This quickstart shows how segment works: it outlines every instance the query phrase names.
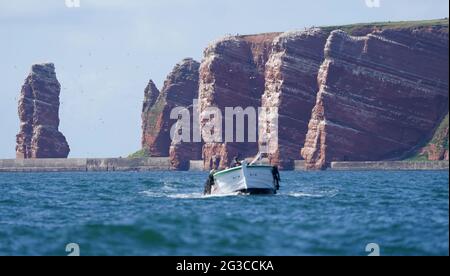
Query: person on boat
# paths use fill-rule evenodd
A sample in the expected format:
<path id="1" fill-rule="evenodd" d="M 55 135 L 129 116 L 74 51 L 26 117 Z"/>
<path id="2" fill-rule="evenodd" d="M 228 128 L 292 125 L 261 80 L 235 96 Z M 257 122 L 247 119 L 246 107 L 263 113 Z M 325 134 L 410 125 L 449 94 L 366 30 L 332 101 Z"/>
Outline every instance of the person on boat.
<path id="1" fill-rule="evenodd" d="M 210 195 L 212 190 L 212 186 L 216 185 L 215 184 L 214 181 L 214 175 L 216 172 L 216 170 L 212 169 L 214 170 L 211 170 L 207 180 L 205 184 L 204 193 L 204 195 Z"/>
<path id="2" fill-rule="evenodd" d="M 221 161 L 220 157 L 218 155 L 214 154 L 212 158 L 212 169 L 215 170 L 219 170 Z"/>
<path id="3" fill-rule="evenodd" d="M 235 156 L 233 160 L 230 167 L 232 168 L 241 166 L 242 164 L 239 160 L 238 156 Z"/>
<path id="4" fill-rule="evenodd" d="M 281 177 L 279 171 L 278 166 L 273 166 L 272 169 L 272 173 L 273 177 L 274 185 L 277 191 L 278 190 L 280 189 L 280 184 L 279 184 L 281 180 Z"/>

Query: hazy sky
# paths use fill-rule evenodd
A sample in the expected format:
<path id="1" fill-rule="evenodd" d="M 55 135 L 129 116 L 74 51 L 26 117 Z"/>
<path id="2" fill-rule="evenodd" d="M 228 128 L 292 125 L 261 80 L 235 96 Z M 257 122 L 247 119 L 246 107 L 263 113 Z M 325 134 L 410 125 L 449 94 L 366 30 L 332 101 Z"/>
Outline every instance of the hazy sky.
<path id="1" fill-rule="evenodd" d="M 69 157 L 110 157 L 125 156 L 140 148 L 141 107 L 144 89 L 150 77 L 160 86 L 174 65 L 185 57 L 192 57 L 200 61 L 203 50 L 209 42 L 224 35 L 293 30 L 305 27 L 379 21 L 419 20 L 448 17 L 449 0 L 380 0 L 380 8 L 369 8 L 364 0 L 307 0 L 148 0 L 80 0 L 80 8 L 68 8 L 63 0 L 0 0 L 0 158 L 15 158 L 15 136 L 18 131 L 17 99 L 23 82 L 32 63 L 55 62 L 58 78 L 62 86 L 60 115 L 61 121 L 60 129 L 66 137 L 72 150 Z"/>

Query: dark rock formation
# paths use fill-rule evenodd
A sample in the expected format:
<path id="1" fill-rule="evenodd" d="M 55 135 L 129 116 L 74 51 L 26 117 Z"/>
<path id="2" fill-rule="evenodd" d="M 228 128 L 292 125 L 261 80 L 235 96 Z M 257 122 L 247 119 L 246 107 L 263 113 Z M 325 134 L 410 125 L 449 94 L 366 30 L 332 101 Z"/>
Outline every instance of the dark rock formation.
<path id="1" fill-rule="evenodd" d="M 191 59 L 186 59 L 176 65 L 165 81 L 163 88 L 157 97 L 158 91 L 155 85 L 151 82 L 146 91 L 142 117 L 143 119 L 143 127 L 142 147 L 151 157 L 168 157 L 171 144 L 170 132 L 172 127 L 177 121 L 176 119 L 171 119 L 170 116 L 173 109 L 177 107 L 187 107 L 192 105 L 193 99 L 197 98 L 198 92 L 198 87 L 199 63 Z"/>
<path id="2" fill-rule="evenodd" d="M 318 29 L 312 29 L 299 32 L 291 32 L 280 35 L 275 39 L 272 52 L 266 65 L 265 80 L 265 92 L 262 98 L 262 106 L 267 120 L 261 121 L 260 127 L 262 131 L 261 138 L 268 134 L 265 139 L 268 143 L 269 157 L 272 164 L 279 165 L 281 169 L 294 169 L 294 160 L 300 159 L 299 153 L 304 143 L 312 108 L 315 104 L 318 89 L 317 76 L 320 66 L 323 61 L 323 50 L 328 34 Z M 277 131 L 275 121 L 278 121 L 278 141 L 269 135 Z"/>
<path id="3" fill-rule="evenodd" d="M 204 58 L 200 70 L 200 88 L 199 92 L 201 117 L 200 121 L 202 130 L 209 121 L 218 119 L 218 117 L 211 118 L 209 114 L 204 112 L 210 107 L 217 107 L 225 117 L 225 107 L 242 107 L 245 111 L 247 107 L 257 108 L 261 106 L 261 97 L 264 91 L 264 69 L 271 47 L 272 41 L 277 34 L 265 34 L 257 36 L 228 37 L 215 42 L 206 49 Z M 203 150 L 203 157 L 205 168 L 213 168 L 217 166 L 224 168 L 230 164 L 234 156 L 239 155 L 243 158 L 253 156 L 258 152 L 258 141 L 249 142 L 248 132 L 244 136 L 246 143 L 230 142 L 225 139 L 224 131 L 222 131 L 222 141 L 206 141 Z M 225 130 L 225 119 L 222 119 L 222 130 Z M 247 120 L 245 126 L 249 125 Z"/>
<path id="4" fill-rule="evenodd" d="M 142 114 L 145 115 L 144 114 L 148 113 L 153 106 L 156 102 L 160 94 L 160 92 L 154 83 L 151 79 L 144 92 L 144 98 Z M 143 120 L 146 119 L 144 115 Z"/>
<path id="5" fill-rule="evenodd" d="M 16 156 L 18 159 L 39 158 L 67 158 L 70 151 L 67 141 L 63 134 L 58 131 L 59 123 L 59 109 L 60 103 L 59 99 L 61 87 L 56 77 L 55 68 L 51 62 L 46 64 L 37 64 L 32 66 L 30 74 L 26 79 L 21 91 L 18 110 L 20 121 L 20 131 L 17 137 Z"/>
<path id="6" fill-rule="evenodd" d="M 425 140 L 429 139 L 444 115 L 448 113 L 448 80 L 449 76 L 448 29 L 434 28 L 402 28 L 377 31 L 362 37 L 353 37 L 342 31 L 333 31 L 328 39 L 325 49 L 325 60 L 321 67 L 318 78 L 320 87 L 310 123 L 306 141 L 302 154 L 306 160 L 308 168 L 318 169 L 323 168 L 333 161 L 371 161 L 397 159 L 407 155 Z"/>

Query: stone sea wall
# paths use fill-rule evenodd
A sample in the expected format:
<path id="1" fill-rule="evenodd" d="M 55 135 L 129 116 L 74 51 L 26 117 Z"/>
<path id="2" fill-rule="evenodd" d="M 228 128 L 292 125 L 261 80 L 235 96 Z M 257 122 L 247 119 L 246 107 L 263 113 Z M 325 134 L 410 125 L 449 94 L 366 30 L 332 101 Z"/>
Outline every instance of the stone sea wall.
<path id="1" fill-rule="evenodd" d="M 169 158 L 139 158 L 135 159 L 117 158 L 105 158 L 103 159 L 0 159 L 0 173 L 3 172 L 121 172 L 134 171 L 138 172 L 149 171 L 164 171 L 173 170 L 171 163 Z M 329 170 L 355 171 L 362 170 L 384 170 L 388 171 L 411 170 L 449 170 L 449 163 L 446 161 L 420 162 L 410 161 L 384 161 L 382 162 L 332 162 Z M 194 171 L 204 171 L 203 160 L 192 160 L 190 164 L 189 170 Z M 294 167 L 295 171 L 306 171 L 305 161 L 296 159 Z"/>
<path id="2" fill-rule="evenodd" d="M 169 158 L 142 158 L 136 159 L 114 158 L 105 158 L 103 159 L 25 159 L 8 159 L 0 160 L 0 172 L 89 172 L 94 171 L 98 172 L 129 171 L 142 171 L 165 170 L 170 170 L 170 165 Z"/>
<path id="3" fill-rule="evenodd" d="M 351 171 L 360 170 L 384 170 L 388 171 L 411 170 L 449 170 L 449 161 L 428 161 L 424 162 L 408 161 L 383 161 L 379 162 L 331 162 L 331 170 L 346 170 L 344 171 L 353 170 Z"/>

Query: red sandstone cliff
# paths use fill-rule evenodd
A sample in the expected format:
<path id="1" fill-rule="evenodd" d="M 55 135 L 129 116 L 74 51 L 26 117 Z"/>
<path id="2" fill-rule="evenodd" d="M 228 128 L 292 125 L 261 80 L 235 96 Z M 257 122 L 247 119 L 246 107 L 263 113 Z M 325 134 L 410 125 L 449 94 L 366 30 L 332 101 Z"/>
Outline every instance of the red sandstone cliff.
<path id="1" fill-rule="evenodd" d="M 353 37 L 342 31 L 333 31 L 328 39 L 325 49 L 325 59 L 318 75 L 319 91 L 309 126 L 306 142 L 301 154 L 306 159 L 308 168 L 318 169 L 323 168 L 333 161 L 362 161 L 398 159 L 407 154 L 430 136 L 444 115 L 448 113 L 448 68 L 449 64 L 448 49 L 448 29 L 432 28 L 406 28 L 377 31 L 362 37 Z"/>
<path id="2" fill-rule="evenodd" d="M 150 80 L 144 92 L 144 98 L 142 112 L 141 116 L 142 120 L 142 130 L 143 136 L 142 134 L 141 140 L 142 148 L 147 150 L 151 147 L 149 144 L 151 140 L 148 137 L 152 131 L 154 132 L 155 125 L 150 121 L 150 114 L 155 113 L 150 113 L 156 102 L 160 94 L 160 92 L 152 80 Z"/>
<path id="3" fill-rule="evenodd" d="M 269 157 L 272 164 L 277 164 L 283 169 L 294 169 L 294 160 L 300 159 L 299 153 L 304 143 L 311 111 L 315 104 L 318 89 L 317 76 L 320 65 L 324 59 L 323 50 L 328 34 L 318 29 L 310 29 L 305 31 L 285 33 L 275 38 L 272 52 L 266 65 L 265 80 L 265 92 L 262 98 L 262 106 L 266 116 L 260 121 L 261 137 L 268 135 L 265 139 L 268 143 Z M 271 134 L 278 132 L 278 137 L 272 137 Z"/>
<path id="4" fill-rule="evenodd" d="M 225 116 L 225 107 L 241 107 L 245 109 L 249 107 L 257 108 L 261 106 L 261 97 L 264 91 L 264 67 L 271 49 L 272 41 L 277 34 L 264 34 L 259 36 L 228 37 L 212 43 L 204 52 L 204 59 L 200 68 L 200 83 L 199 87 L 200 115 L 201 128 L 203 129 L 208 122 L 219 119 L 217 116 L 212 118 L 206 111 L 208 107 L 216 107 L 221 110 L 223 116 Z M 226 141 L 224 133 L 225 127 L 225 117 L 222 121 L 222 130 L 213 130 L 222 133 L 220 141 L 206 141 L 203 147 L 203 157 L 205 168 L 224 168 L 228 166 L 234 157 L 238 155 L 242 158 L 254 156 L 258 151 L 258 143 L 256 138 L 254 142 L 239 143 Z M 247 132 L 244 136 L 244 141 L 250 141 Z"/>
<path id="5" fill-rule="evenodd" d="M 187 107 L 192 105 L 192 100 L 198 97 L 198 77 L 199 63 L 191 59 L 185 59 L 176 65 L 165 81 L 163 88 L 159 94 L 155 85 L 151 82 L 149 86 L 146 90 L 142 116 L 143 120 L 143 126 L 142 145 L 144 150 L 152 157 L 165 157 L 169 156 L 169 149 L 171 145 L 171 141 L 170 132 L 172 127 L 177 121 L 170 118 L 171 112 L 175 107 Z"/>
<path id="6" fill-rule="evenodd" d="M 194 118 L 195 114 L 199 115 L 198 114 L 198 110 L 194 111 L 195 106 L 191 105 L 187 107 L 187 111 L 189 111 L 189 114 L 181 113 L 181 120 L 178 122 L 182 122 L 190 127 L 188 131 L 177 123 L 176 132 L 178 132 L 174 135 L 180 135 L 178 139 L 173 139 L 169 151 L 170 162 L 171 164 L 171 168 L 175 170 L 189 170 L 191 160 L 202 160 L 202 148 L 203 144 L 201 140 L 196 142 L 193 137 L 198 134 L 199 135 L 199 126 L 198 122 L 199 118 Z M 186 140 L 182 140 L 187 136 L 183 136 L 185 130 L 188 134 Z M 199 98 L 198 97 L 198 91 L 195 95 L 195 99 Z M 185 115 L 187 122 L 183 118 Z M 196 132 L 197 134 L 193 134 Z"/>
<path id="7" fill-rule="evenodd" d="M 242 158 L 255 156 L 263 142 L 268 144 L 270 161 L 284 169 L 293 169 L 294 160 L 305 157 L 309 169 L 322 169 L 331 162 L 340 160 L 359 161 L 398 159 L 409 156 L 432 138 L 435 129 L 448 111 L 448 19 L 445 24 L 429 22 L 424 24 L 412 22 L 356 25 L 340 27 L 330 27 L 296 32 L 227 37 L 213 43 L 205 49 L 203 60 L 196 74 L 197 81 L 177 83 L 176 88 L 166 88 L 175 82 L 169 78 L 162 92 L 153 103 L 154 95 L 158 94 L 156 87 L 149 88 L 149 96 L 144 105 L 143 119 L 144 123 L 143 147 L 154 156 L 170 156 L 174 169 L 187 169 L 190 160 L 203 158 L 205 168 L 228 167 L 234 156 L 240 154 Z M 183 103 L 193 114 L 192 99 L 198 96 L 200 117 L 198 124 L 204 131 L 208 123 L 218 118 L 206 112 L 211 107 L 217 107 L 225 115 L 225 107 L 262 107 L 263 115 L 259 121 L 258 142 L 237 143 L 225 141 L 224 135 L 217 135 L 222 141 L 199 143 L 170 143 L 169 133 L 174 121 L 169 120 L 170 109 L 181 104 L 176 100 L 168 101 L 167 96 L 172 89 L 179 90 L 186 86 L 190 97 L 185 97 Z M 212 135 L 225 130 L 225 118 L 218 129 L 212 130 Z M 428 148 L 435 157 L 441 153 Z M 198 92 L 193 92 L 197 84 Z M 246 132 L 245 139 L 250 138 Z"/>
<path id="8" fill-rule="evenodd" d="M 20 121 L 20 131 L 17 137 L 16 156 L 18 159 L 39 158 L 67 158 L 70 151 L 67 141 L 63 134 L 58 131 L 59 123 L 59 107 L 60 105 L 59 98 L 61 87 L 56 77 L 55 66 L 51 63 L 45 64 L 37 64 L 32 66 L 30 74 L 26 79 L 21 91 L 18 110 Z"/>

